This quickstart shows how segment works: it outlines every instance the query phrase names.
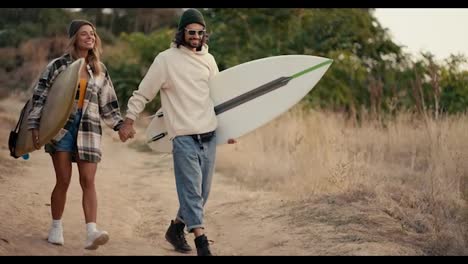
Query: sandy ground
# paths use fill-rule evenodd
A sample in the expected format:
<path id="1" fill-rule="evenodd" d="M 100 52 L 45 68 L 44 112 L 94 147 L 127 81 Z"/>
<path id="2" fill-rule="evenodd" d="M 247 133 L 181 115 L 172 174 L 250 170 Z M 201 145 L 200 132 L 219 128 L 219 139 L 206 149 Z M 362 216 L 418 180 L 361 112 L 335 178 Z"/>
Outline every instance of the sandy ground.
<path id="1" fill-rule="evenodd" d="M 84 250 L 85 226 L 81 202 L 81 193 L 76 165 L 74 169 L 63 218 L 65 246 L 57 246 L 47 243 L 46 238 L 51 219 L 50 212 L 50 195 L 55 182 L 55 178 L 50 157 L 42 149 L 32 153 L 28 161 L 10 158 L 7 148 L 7 137 L 23 103 L 9 99 L 0 101 L 0 118 L 2 122 L 0 129 L 0 255 L 187 255 L 175 252 L 163 236 L 171 219 L 176 213 L 178 204 L 173 173 L 172 156 L 143 151 L 133 142 L 121 143 L 115 132 L 105 128 L 103 139 L 103 161 L 99 164 L 96 179 L 98 195 L 98 228 L 109 231 L 110 241 L 95 251 Z M 395 234 L 401 233 L 401 226 L 389 216 L 366 206 L 365 200 L 350 204 L 340 204 L 339 200 L 322 199 L 303 201 L 288 201 L 277 194 L 243 188 L 230 181 L 228 171 L 215 174 L 211 196 L 206 207 L 206 231 L 208 238 L 214 241 L 211 247 L 214 255 L 407 255 L 422 254 L 419 250 L 404 239 L 395 238 Z M 195 248 L 192 235 L 187 235 L 187 241 Z M 142 137 L 145 127 L 140 126 L 137 133 Z M 196 255 L 195 251 L 188 255 Z"/>

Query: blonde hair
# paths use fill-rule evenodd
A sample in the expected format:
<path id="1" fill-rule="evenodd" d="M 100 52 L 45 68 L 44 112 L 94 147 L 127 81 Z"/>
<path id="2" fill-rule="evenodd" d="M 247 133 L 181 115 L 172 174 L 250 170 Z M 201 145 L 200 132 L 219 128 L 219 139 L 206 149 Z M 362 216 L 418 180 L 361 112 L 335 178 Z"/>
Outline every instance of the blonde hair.
<path id="1" fill-rule="evenodd" d="M 94 32 L 95 38 L 95 44 L 93 48 L 93 49 L 88 51 L 88 54 L 85 59 L 87 64 L 89 64 L 95 76 L 99 75 L 102 71 L 101 60 L 100 62 L 100 57 L 102 53 L 102 43 L 100 38 L 96 31 L 96 27 L 92 26 Z M 72 57 L 75 60 L 79 58 L 78 53 L 76 42 L 77 40 L 77 34 L 79 30 L 69 39 L 69 42 L 67 46 L 67 51 Z"/>

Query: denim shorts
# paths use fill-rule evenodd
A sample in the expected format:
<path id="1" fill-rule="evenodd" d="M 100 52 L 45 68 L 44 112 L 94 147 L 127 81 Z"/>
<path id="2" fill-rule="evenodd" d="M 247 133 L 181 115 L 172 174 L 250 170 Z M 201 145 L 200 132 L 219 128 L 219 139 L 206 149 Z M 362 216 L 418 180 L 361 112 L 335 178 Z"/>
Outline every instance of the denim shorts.
<path id="1" fill-rule="evenodd" d="M 82 111 L 80 110 L 79 109 L 76 113 L 73 123 L 68 131 L 61 140 L 55 143 L 54 145 L 55 151 L 72 152 L 76 152 L 77 148 L 76 144 L 78 131 L 82 115 Z"/>

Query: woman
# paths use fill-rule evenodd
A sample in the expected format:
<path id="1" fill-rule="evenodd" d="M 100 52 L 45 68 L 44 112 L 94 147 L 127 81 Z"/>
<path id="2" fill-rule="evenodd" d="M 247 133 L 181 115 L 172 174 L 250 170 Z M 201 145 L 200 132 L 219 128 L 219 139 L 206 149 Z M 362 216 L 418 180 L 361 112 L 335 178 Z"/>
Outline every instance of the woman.
<path id="1" fill-rule="evenodd" d="M 94 181 L 98 163 L 101 159 L 100 143 L 102 131 L 100 123 L 100 118 L 107 125 L 116 131 L 120 128 L 122 120 L 118 103 L 111 79 L 104 65 L 100 62 L 101 42 L 95 27 L 91 22 L 83 20 L 73 20 L 69 27 L 69 42 L 67 53 L 49 63 L 34 89 L 33 102 L 33 107 L 28 119 L 28 127 L 32 132 L 32 137 L 36 149 L 40 149 L 39 140 L 39 123 L 43 107 L 48 93 L 48 89 L 59 73 L 66 69 L 76 59 L 85 58 L 86 65 L 80 73 L 80 79 L 79 86 L 72 112 L 64 127 L 45 148 L 46 152 L 50 153 L 55 171 L 56 177 L 56 183 L 51 196 L 51 203 L 52 223 L 48 237 L 48 242 L 60 245 L 64 244 L 62 221 L 61 220 L 65 206 L 67 190 L 69 186 L 72 172 L 72 162 L 76 162 L 78 167 L 81 187 L 83 192 L 82 203 L 86 223 L 87 235 L 85 248 L 94 250 L 108 241 L 109 237 L 108 232 L 97 229 L 96 225 L 97 211 L 97 199 Z"/>

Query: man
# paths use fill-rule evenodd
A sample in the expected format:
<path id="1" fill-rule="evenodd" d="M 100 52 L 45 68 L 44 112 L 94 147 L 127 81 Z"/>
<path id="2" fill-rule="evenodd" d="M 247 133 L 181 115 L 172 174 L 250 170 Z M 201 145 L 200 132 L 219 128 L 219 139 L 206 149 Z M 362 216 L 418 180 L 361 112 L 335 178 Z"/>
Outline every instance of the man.
<path id="1" fill-rule="evenodd" d="M 158 54 L 138 88 L 129 100 L 126 118 L 119 133 L 123 142 L 134 136 L 133 122 L 144 109 L 146 104 L 156 96 L 157 92 L 161 90 L 161 103 L 165 113 L 167 130 L 173 145 L 173 157 L 176 185 L 179 201 L 179 208 L 175 220 L 172 220 L 165 236 L 178 252 L 188 252 L 192 249 L 185 239 L 184 228 L 195 235 L 195 245 L 199 256 L 212 255 L 209 246 L 208 240 L 204 232 L 204 206 L 209 195 L 214 169 L 216 150 L 216 133 L 217 121 L 208 86 L 209 80 L 219 72 L 218 67 L 213 56 L 208 52 L 206 26 L 202 15 L 197 9 L 188 9 L 182 15 L 180 19 L 177 32 L 170 48 Z M 228 143 L 236 143 L 231 138 Z"/>

